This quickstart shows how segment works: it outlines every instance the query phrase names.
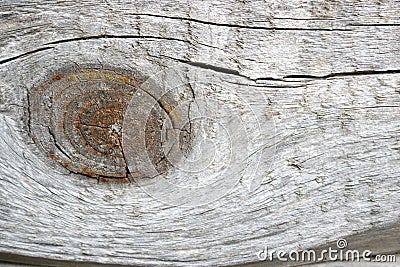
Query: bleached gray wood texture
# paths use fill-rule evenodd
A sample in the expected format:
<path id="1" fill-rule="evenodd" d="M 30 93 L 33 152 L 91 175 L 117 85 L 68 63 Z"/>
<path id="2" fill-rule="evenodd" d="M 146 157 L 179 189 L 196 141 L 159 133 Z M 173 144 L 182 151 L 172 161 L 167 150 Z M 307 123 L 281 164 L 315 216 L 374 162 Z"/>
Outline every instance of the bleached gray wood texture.
<path id="1" fill-rule="evenodd" d="M 164 265 L 197 266 L 231 265 L 257 262 L 256 252 L 265 247 L 288 250 L 323 246 L 338 239 L 382 227 L 397 225 L 400 217 L 400 2 L 391 0 L 363 1 L 344 0 L 330 1 L 185 1 L 175 0 L 153 1 L 6 1 L 0 2 L 0 252 L 59 260 L 138 265 Z M 149 196 L 133 183 L 128 185 L 97 184 L 95 180 L 75 176 L 52 164 L 36 149 L 27 132 L 26 122 L 27 93 L 36 85 L 66 66 L 78 66 L 94 64 L 138 69 L 148 76 L 173 65 L 188 82 L 195 83 L 194 92 L 203 95 L 209 94 L 236 107 L 248 102 L 260 120 L 263 133 L 270 138 L 258 140 L 255 147 L 274 148 L 275 158 L 264 157 L 255 178 L 262 184 L 254 191 L 247 189 L 251 181 L 244 176 L 229 194 L 212 203 L 195 207 L 173 207 Z M 389 250 L 400 251 L 400 244 L 394 241 Z M 232 144 L 242 142 L 242 136 L 233 136 Z"/>

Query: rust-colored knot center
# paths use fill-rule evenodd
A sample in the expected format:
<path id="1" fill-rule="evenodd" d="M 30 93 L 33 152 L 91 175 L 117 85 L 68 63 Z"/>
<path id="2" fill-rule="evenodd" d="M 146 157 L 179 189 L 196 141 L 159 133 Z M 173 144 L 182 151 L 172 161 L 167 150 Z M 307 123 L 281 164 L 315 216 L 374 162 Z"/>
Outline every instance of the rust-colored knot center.
<path id="1" fill-rule="evenodd" d="M 116 178 L 126 178 L 128 174 L 122 146 L 122 129 L 123 117 L 130 99 L 143 80 L 138 77 L 133 78 L 127 75 L 110 70 L 98 69 L 80 69 L 57 75 L 34 90 L 30 96 L 30 125 L 31 133 L 39 147 L 46 152 L 49 157 L 74 173 L 82 174 L 93 177 Z"/>

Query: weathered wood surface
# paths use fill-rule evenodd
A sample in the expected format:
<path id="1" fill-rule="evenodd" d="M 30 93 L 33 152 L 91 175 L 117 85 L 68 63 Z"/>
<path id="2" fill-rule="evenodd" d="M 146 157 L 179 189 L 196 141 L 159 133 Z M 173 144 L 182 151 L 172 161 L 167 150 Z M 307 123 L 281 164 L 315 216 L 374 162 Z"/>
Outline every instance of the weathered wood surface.
<path id="1" fill-rule="evenodd" d="M 68 261 L 147 265 L 231 265 L 257 262 L 256 252 L 265 247 L 288 250 L 322 246 L 338 239 L 380 227 L 392 227 L 399 222 L 400 183 L 400 1 L 184 1 L 168 0 L 164 1 L 106 1 L 102 2 L 80 1 L 43 2 L 39 1 L 3 1 L 0 5 L 1 16 L 0 27 L 0 252 L 6 255 L 12 254 Z M 262 184 L 254 191 L 247 190 L 252 181 L 245 175 L 229 194 L 209 204 L 193 207 L 173 207 L 149 196 L 135 184 L 123 185 L 97 184 L 95 180 L 84 179 L 53 165 L 36 149 L 27 132 L 26 121 L 27 93 L 36 85 L 67 65 L 80 65 L 94 64 L 137 69 L 150 76 L 172 65 L 189 82 L 195 83 L 194 92 L 200 95 L 210 95 L 235 107 L 249 103 L 260 120 L 263 134 L 269 138 L 258 140 L 255 147 L 263 148 L 268 152 L 254 179 Z M 400 243 L 393 242 L 389 252 L 400 251 Z M 232 144 L 242 142 L 242 136 L 233 136 Z M 270 155 L 271 147 L 275 148 L 273 163 Z"/>

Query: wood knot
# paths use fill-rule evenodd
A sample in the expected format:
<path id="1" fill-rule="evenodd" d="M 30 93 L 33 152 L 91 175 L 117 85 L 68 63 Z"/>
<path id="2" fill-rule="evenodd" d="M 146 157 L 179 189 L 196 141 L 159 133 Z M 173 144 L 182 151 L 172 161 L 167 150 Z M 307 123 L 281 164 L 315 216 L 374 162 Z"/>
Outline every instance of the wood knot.
<path id="1" fill-rule="evenodd" d="M 119 71 L 103 69 L 87 68 L 78 70 L 70 70 L 56 75 L 32 90 L 29 96 L 29 127 L 32 138 L 38 147 L 52 160 L 58 163 L 73 173 L 97 178 L 103 182 L 113 181 L 113 178 L 122 179 L 125 183 L 130 174 L 124 153 L 122 134 L 131 130 L 123 127 L 124 116 L 133 95 L 141 90 L 142 85 L 146 79 L 140 74 L 126 75 L 127 71 Z M 172 96 L 162 97 L 159 102 L 160 106 L 152 108 L 149 116 L 136 118 L 145 122 L 146 151 L 137 151 L 137 153 L 147 153 L 159 172 L 164 172 L 170 167 L 163 149 L 162 125 L 169 113 L 176 105 Z M 134 105 L 141 106 L 139 100 Z M 189 145 L 185 145 L 186 150 Z"/>

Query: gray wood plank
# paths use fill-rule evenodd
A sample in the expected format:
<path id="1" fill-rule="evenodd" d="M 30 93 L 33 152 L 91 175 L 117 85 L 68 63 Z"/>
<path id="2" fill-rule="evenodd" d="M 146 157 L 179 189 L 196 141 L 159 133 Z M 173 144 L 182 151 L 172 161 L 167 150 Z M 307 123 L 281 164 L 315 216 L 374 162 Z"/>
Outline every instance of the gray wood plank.
<path id="1" fill-rule="evenodd" d="M 399 242 L 374 241 L 377 245 L 372 246 L 367 234 L 376 229 L 397 229 L 399 219 L 400 187 L 400 34 L 399 1 L 277 1 L 195 1 L 166 0 L 162 1 L 47 2 L 41 1 L 3 1 L 0 5 L 0 209 L 0 252 L 11 255 L 18 255 L 70 262 L 78 261 L 110 264 L 202 266 L 249 264 L 258 262 L 256 253 L 265 246 L 282 250 L 319 248 L 344 237 L 360 236 L 357 247 L 369 247 L 378 253 L 399 252 Z M 263 152 L 258 170 L 253 174 L 246 165 L 232 165 L 239 182 L 218 200 L 196 207 L 176 207 L 166 204 L 144 192 L 137 184 L 97 184 L 96 180 L 75 175 L 49 161 L 30 139 L 27 127 L 28 92 L 66 67 L 80 67 L 91 64 L 138 70 L 142 73 L 163 80 L 161 74 L 171 67 L 180 74 L 179 82 L 190 83 L 205 113 L 216 118 L 229 129 L 247 129 L 251 152 L 258 156 Z M 230 144 L 237 150 L 244 137 L 232 134 L 230 140 L 218 135 L 212 140 L 220 145 L 218 151 L 204 150 L 207 158 L 217 155 L 215 165 L 222 164 L 229 153 L 221 147 Z M 179 175 L 176 181 L 189 185 L 213 183 L 225 175 L 215 167 L 207 174 L 197 176 Z M 156 188 L 152 192 L 161 198 L 165 190 Z M 227 120 L 230 116 L 241 118 L 241 123 Z M 222 108 L 206 104 L 213 101 L 220 103 Z M 260 127 L 255 127 L 254 116 L 259 120 Z M 389 234 L 398 238 L 398 230 Z"/>

